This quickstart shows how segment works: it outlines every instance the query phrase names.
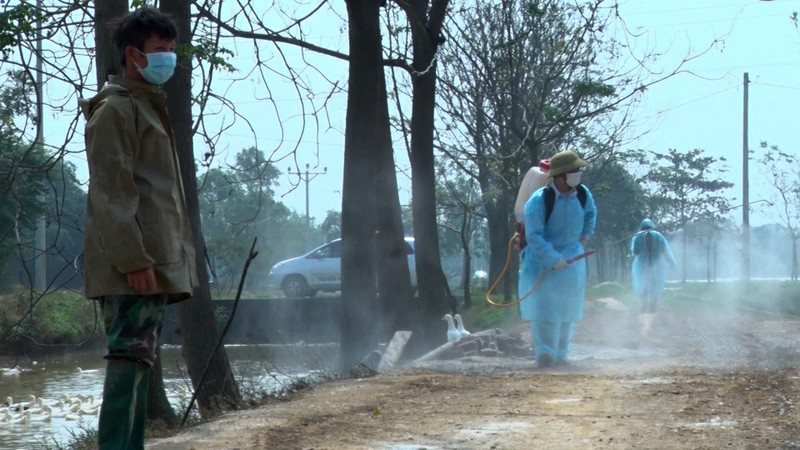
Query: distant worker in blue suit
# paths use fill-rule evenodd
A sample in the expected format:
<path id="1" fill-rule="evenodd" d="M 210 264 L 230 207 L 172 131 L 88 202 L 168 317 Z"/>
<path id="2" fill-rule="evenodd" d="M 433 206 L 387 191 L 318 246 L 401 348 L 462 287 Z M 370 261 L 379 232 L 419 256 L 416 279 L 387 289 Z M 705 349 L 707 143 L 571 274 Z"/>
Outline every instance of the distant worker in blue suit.
<path id="1" fill-rule="evenodd" d="M 634 236 L 631 243 L 631 251 L 634 257 L 632 264 L 632 282 L 634 291 L 642 300 L 642 304 L 639 317 L 640 333 L 645 336 L 650 332 L 658 303 L 664 291 L 668 266 L 674 269 L 676 265 L 675 259 L 667 240 L 660 232 L 656 231 L 654 222 L 649 219 L 644 219 L 640 227 L 641 231 Z"/>
<path id="2" fill-rule="evenodd" d="M 535 191 L 524 205 L 526 246 L 522 249 L 519 279 L 520 310 L 522 319 L 531 322 L 531 332 L 537 366 L 544 367 L 566 364 L 576 323 L 582 318 L 583 314 L 587 268 L 585 259 L 579 259 L 571 264 L 566 261 L 584 253 L 588 239 L 594 234 L 597 210 L 592 195 L 587 187 L 580 183 L 581 169 L 588 164 L 574 152 L 567 150 L 558 153 L 551 158 L 547 185 Z M 541 281 L 536 290 L 528 295 L 540 277 Z"/>

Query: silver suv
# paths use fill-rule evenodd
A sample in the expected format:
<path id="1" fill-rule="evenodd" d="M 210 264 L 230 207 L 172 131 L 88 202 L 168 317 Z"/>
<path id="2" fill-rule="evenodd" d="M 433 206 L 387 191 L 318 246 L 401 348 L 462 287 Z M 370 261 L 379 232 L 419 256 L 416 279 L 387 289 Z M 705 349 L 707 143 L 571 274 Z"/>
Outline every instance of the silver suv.
<path id="1" fill-rule="evenodd" d="M 288 297 L 312 297 L 319 291 L 341 291 L 341 239 L 336 239 L 315 249 L 304 255 L 276 263 L 269 272 L 267 280 L 267 289 L 274 290 L 280 289 Z M 416 288 L 416 276 L 414 250 L 414 239 L 406 236 L 407 258 L 411 277 L 412 287 Z"/>

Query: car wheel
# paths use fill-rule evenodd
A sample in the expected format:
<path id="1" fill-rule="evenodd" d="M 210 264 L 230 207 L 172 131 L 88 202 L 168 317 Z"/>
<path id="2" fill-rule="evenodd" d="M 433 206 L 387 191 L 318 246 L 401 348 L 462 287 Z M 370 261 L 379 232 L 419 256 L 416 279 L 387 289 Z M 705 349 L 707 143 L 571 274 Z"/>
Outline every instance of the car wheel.
<path id="1" fill-rule="evenodd" d="M 301 276 L 297 275 L 293 275 L 288 277 L 284 280 L 282 289 L 285 295 L 293 298 L 306 296 L 308 293 L 308 286 L 306 280 Z"/>

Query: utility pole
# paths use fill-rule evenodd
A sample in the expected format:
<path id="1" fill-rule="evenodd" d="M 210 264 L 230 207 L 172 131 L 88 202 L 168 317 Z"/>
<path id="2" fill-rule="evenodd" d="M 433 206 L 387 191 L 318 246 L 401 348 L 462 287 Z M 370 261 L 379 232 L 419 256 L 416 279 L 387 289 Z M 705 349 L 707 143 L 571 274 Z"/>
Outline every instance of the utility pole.
<path id="1" fill-rule="evenodd" d="M 742 146 L 743 154 L 743 209 L 742 226 L 743 236 L 742 244 L 743 246 L 742 277 L 748 285 L 751 279 L 750 250 L 750 235 L 749 212 L 750 208 L 749 195 L 749 156 L 748 133 L 748 100 L 749 74 L 745 72 L 743 78 L 743 142 Z"/>
<path id="2" fill-rule="evenodd" d="M 310 172 L 310 166 L 307 162 L 304 168 L 306 168 L 305 172 L 299 171 L 292 172 L 291 167 L 287 168 L 287 173 L 290 175 L 297 175 L 301 180 L 305 182 L 305 211 L 306 231 L 305 235 L 307 235 L 310 228 L 309 201 L 309 183 L 319 175 L 323 175 L 327 173 L 327 167 L 324 167 L 322 172 Z"/>
<path id="3" fill-rule="evenodd" d="M 35 272 L 35 288 L 41 292 L 45 290 L 47 284 L 46 263 L 46 221 L 44 213 L 37 221 L 35 236 L 35 260 L 34 264 Z M 36 42 L 37 54 L 36 73 L 37 117 L 37 124 L 35 144 L 37 150 L 43 148 L 43 86 L 42 63 L 42 26 L 41 19 L 38 19 L 36 25 L 37 44 Z M 37 8 L 42 12 L 42 0 L 37 0 Z M 46 178 L 42 175 L 42 179 Z"/>

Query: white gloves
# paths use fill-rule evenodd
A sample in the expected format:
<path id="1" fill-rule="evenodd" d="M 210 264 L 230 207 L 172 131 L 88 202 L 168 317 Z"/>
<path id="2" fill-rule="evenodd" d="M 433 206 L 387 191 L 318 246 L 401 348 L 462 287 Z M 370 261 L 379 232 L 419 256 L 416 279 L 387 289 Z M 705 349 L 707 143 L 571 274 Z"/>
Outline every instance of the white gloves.
<path id="1" fill-rule="evenodd" d="M 559 260 L 553 265 L 553 269 L 556 270 L 561 270 L 568 266 L 568 263 L 564 260 Z"/>

